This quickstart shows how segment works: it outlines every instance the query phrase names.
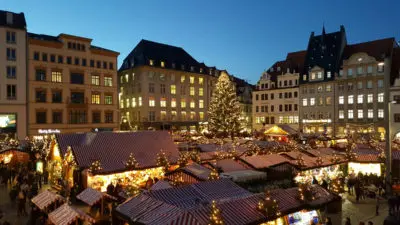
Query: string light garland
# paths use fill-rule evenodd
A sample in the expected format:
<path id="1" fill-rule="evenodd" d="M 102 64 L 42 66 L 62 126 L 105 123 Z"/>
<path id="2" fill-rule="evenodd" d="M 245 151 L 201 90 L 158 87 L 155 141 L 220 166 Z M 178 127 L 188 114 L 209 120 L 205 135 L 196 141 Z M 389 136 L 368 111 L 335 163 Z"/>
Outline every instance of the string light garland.
<path id="1" fill-rule="evenodd" d="M 208 224 L 209 225 L 224 225 L 224 222 L 222 218 L 221 211 L 221 210 L 217 208 L 216 202 L 217 201 L 213 200 L 211 206 L 211 211 L 210 220 Z"/>
<path id="2" fill-rule="evenodd" d="M 125 167 L 130 170 L 134 170 L 138 168 L 139 168 L 139 164 L 135 158 L 133 153 L 130 153 L 128 160 L 125 164 Z"/>
<path id="3" fill-rule="evenodd" d="M 139 186 L 136 185 L 132 183 L 128 185 L 124 188 L 124 189 L 127 196 L 132 197 L 134 197 L 140 194 L 141 190 L 140 190 Z"/>
<path id="4" fill-rule="evenodd" d="M 333 164 L 337 164 L 340 163 L 340 159 L 337 155 L 336 152 L 331 159 L 331 161 Z"/>
<path id="5" fill-rule="evenodd" d="M 340 177 L 339 176 L 331 180 L 330 185 L 330 190 L 338 194 L 344 192 L 344 183 Z"/>
<path id="6" fill-rule="evenodd" d="M 200 155 L 198 151 L 192 151 L 190 154 L 190 159 L 194 162 L 198 163 L 199 164 L 201 163 L 201 159 Z"/>
<path id="7" fill-rule="evenodd" d="M 184 184 L 184 182 L 182 174 L 179 173 L 178 175 L 174 176 L 172 180 L 171 179 L 170 184 L 176 187 L 180 186 Z"/>
<path id="8" fill-rule="evenodd" d="M 217 170 L 214 168 L 212 170 L 211 168 L 210 176 L 209 174 L 208 180 L 217 180 L 219 179 L 219 175 Z"/>
<path id="9" fill-rule="evenodd" d="M 272 199 L 271 198 L 270 193 L 271 192 L 267 191 L 265 193 L 265 198 L 259 201 L 257 207 L 258 210 L 264 214 L 267 218 L 268 219 L 272 218 L 276 218 L 280 216 L 281 214 L 279 210 L 277 201 Z"/>
<path id="10" fill-rule="evenodd" d="M 157 155 L 157 166 L 162 167 L 163 167 L 165 173 L 166 172 L 169 170 L 170 164 L 168 158 L 163 150 L 161 149 L 159 153 Z"/>
<path id="11" fill-rule="evenodd" d="M 89 172 L 93 174 L 94 174 L 102 170 L 103 169 L 101 165 L 101 162 L 98 160 L 97 160 L 93 162 L 92 163 L 89 168 Z"/>
<path id="12" fill-rule="evenodd" d="M 186 152 L 181 152 L 180 151 L 179 156 L 177 163 L 179 166 L 180 167 L 184 167 L 188 164 L 190 156 L 190 153 Z"/>
<path id="13" fill-rule="evenodd" d="M 296 162 L 299 167 L 305 167 L 305 162 L 303 156 L 300 154 L 299 154 L 296 159 Z"/>
<path id="14" fill-rule="evenodd" d="M 323 165 L 323 160 L 321 156 L 318 156 L 316 160 L 317 167 L 318 165 L 319 167 Z"/>
<path id="15" fill-rule="evenodd" d="M 298 199 L 303 202 L 309 202 L 315 200 L 314 194 L 312 188 L 313 187 L 309 185 L 304 183 L 300 183 L 302 184 L 299 184 L 298 193 Z"/>
<path id="16" fill-rule="evenodd" d="M 350 141 L 347 146 L 346 149 L 345 156 L 348 161 L 355 161 L 357 159 L 357 155 L 354 151 L 357 147 L 355 143 L 351 141 Z"/>

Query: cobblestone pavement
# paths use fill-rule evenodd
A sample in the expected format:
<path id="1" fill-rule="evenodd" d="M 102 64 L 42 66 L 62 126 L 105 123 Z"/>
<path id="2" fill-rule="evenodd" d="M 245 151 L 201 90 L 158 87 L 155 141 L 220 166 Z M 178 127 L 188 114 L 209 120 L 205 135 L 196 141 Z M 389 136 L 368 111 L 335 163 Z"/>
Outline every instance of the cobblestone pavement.
<path id="1" fill-rule="evenodd" d="M 0 189 L 0 209 L 4 212 L 3 217 L 0 221 L 2 222 L 7 221 L 12 225 L 26 225 L 28 221 L 30 215 L 26 216 L 17 216 L 17 205 L 15 200 L 15 202 L 11 202 L 9 195 L 9 188 L 1 184 Z M 29 201 L 27 201 L 26 209 L 29 215 L 30 208 Z"/>

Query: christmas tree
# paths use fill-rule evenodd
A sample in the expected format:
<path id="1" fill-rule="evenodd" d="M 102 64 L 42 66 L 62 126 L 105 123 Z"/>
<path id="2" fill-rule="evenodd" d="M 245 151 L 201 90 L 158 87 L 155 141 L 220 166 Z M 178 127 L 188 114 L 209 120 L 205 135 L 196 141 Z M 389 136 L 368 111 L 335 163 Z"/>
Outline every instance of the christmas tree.
<path id="1" fill-rule="evenodd" d="M 280 216 L 280 212 L 278 208 L 278 204 L 277 201 L 272 199 L 268 190 L 265 194 L 265 199 L 259 201 L 257 206 L 258 210 L 262 212 L 268 219 L 278 217 Z"/>
<path id="2" fill-rule="evenodd" d="M 164 172 L 168 172 L 170 164 L 168 158 L 163 150 L 161 149 L 159 153 L 157 155 L 157 166 L 162 167 L 163 167 L 164 171 Z"/>
<path id="3" fill-rule="evenodd" d="M 241 111 L 238 99 L 237 98 L 235 88 L 233 84 L 230 80 L 228 75 L 226 72 L 222 72 L 218 79 L 216 86 L 213 93 L 208 112 L 209 120 L 208 118 L 209 131 L 215 134 L 227 137 L 230 136 L 233 138 L 235 134 L 239 133 L 241 129 Z"/>
<path id="4" fill-rule="evenodd" d="M 222 219 L 221 212 L 217 207 L 216 205 L 216 201 L 214 200 L 213 199 L 211 207 L 211 211 L 210 220 L 208 225 L 223 225 L 224 223 Z"/>
<path id="5" fill-rule="evenodd" d="M 127 169 L 132 170 L 133 170 L 139 167 L 139 165 L 134 156 L 133 153 L 131 153 L 128 159 L 128 160 L 125 165 Z"/>
<path id="6" fill-rule="evenodd" d="M 210 176 L 209 174 L 208 180 L 217 180 L 219 179 L 219 175 L 217 170 L 214 168 L 212 170 L 211 168 Z"/>

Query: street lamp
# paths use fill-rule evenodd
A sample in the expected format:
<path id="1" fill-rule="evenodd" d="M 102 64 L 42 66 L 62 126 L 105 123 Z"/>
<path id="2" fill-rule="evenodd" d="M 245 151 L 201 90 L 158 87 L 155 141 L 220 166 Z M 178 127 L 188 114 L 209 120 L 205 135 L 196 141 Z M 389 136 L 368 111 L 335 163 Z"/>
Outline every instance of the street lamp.
<path id="1" fill-rule="evenodd" d="M 391 189 L 391 178 L 392 164 L 392 160 L 391 141 L 391 112 L 392 104 L 397 102 L 395 101 L 390 101 L 388 102 L 387 115 L 388 115 L 387 119 L 385 136 L 385 140 L 386 146 L 385 145 L 386 165 L 386 191 L 387 195 L 390 195 L 392 190 Z"/>

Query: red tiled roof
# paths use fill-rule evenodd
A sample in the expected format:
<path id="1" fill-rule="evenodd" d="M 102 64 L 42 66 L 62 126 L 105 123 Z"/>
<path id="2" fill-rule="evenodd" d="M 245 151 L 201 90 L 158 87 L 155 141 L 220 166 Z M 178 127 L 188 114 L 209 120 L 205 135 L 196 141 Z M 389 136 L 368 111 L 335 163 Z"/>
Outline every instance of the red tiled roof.
<path id="1" fill-rule="evenodd" d="M 96 221 L 91 217 L 81 210 L 79 209 L 73 208 L 66 203 L 61 206 L 52 212 L 48 215 L 49 220 L 55 225 L 69 225 L 71 224 L 78 219 L 80 219 L 91 223 L 95 223 Z"/>
<path id="2" fill-rule="evenodd" d="M 242 160 L 253 167 L 257 169 L 261 169 L 266 168 L 284 163 L 288 163 L 291 161 L 286 158 L 278 154 L 268 154 L 270 155 L 266 155 L 246 156 L 242 156 L 241 159 Z"/>
<path id="3" fill-rule="evenodd" d="M 227 151 L 232 150 L 232 148 L 233 148 L 231 143 L 226 143 L 228 144 L 223 145 L 221 150 L 221 146 L 216 144 L 199 144 L 198 147 L 198 149 L 199 147 L 201 152 L 210 152 Z M 245 152 L 247 149 L 244 147 L 242 146 L 238 146 L 234 149 L 238 152 Z"/>
<path id="4" fill-rule="evenodd" d="M 385 38 L 387 39 L 383 39 L 366 42 L 356 44 L 348 45 L 345 48 L 343 55 L 343 59 L 347 59 L 352 56 L 351 55 L 362 52 L 366 53 L 370 56 L 374 57 L 377 61 L 382 61 L 385 57 L 390 56 L 395 43 L 395 39 L 393 38 Z"/>
<path id="5" fill-rule="evenodd" d="M 77 164 L 80 168 L 88 168 L 94 161 L 99 160 L 103 169 L 103 170 L 98 173 L 111 173 L 125 170 L 125 164 L 132 152 L 139 165 L 139 168 L 145 168 L 156 167 L 157 154 L 160 152 L 161 148 L 169 158 L 170 162 L 176 162 L 179 153 L 177 147 L 173 142 L 171 137 L 168 132 L 158 131 L 143 131 L 141 132 L 113 133 L 111 132 L 91 133 L 81 134 L 58 134 L 56 137 L 61 149 L 66 149 L 70 144 Z"/>
<path id="6" fill-rule="evenodd" d="M 338 152 L 331 148 L 320 148 L 316 149 L 311 149 L 306 151 L 315 157 L 327 155 L 333 155 L 338 153 Z"/>
<path id="7" fill-rule="evenodd" d="M 363 163 L 361 162 L 370 163 L 375 163 L 373 162 L 379 163 L 380 161 L 378 157 L 378 154 L 359 154 L 361 155 L 357 155 L 357 157 L 355 161 L 356 162 L 358 162 Z"/>

